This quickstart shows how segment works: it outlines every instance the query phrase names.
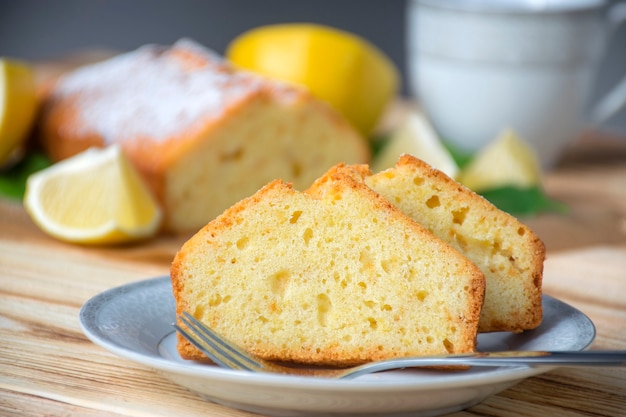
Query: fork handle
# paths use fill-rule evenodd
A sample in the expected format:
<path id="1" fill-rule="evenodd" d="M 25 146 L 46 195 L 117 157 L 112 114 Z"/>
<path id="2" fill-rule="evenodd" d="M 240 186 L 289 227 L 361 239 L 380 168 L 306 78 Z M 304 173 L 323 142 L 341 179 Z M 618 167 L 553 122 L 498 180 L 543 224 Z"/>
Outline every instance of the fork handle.
<path id="1" fill-rule="evenodd" d="M 341 378 L 353 378 L 363 374 L 393 369 L 416 367 L 445 366 L 457 365 L 474 366 L 551 366 L 555 367 L 562 366 L 626 366 L 626 351 L 582 351 L 578 352 L 564 351 L 504 351 L 502 352 L 482 352 L 426 357 L 416 357 L 400 358 L 372 363 L 353 368 L 342 375 Z"/>
<path id="2" fill-rule="evenodd" d="M 470 359 L 472 363 L 477 365 L 483 363 L 489 365 L 493 362 L 503 366 L 507 365 L 554 366 L 622 366 L 626 365 L 626 351 L 580 351 L 576 352 L 566 351 L 514 351 L 510 352 L 486 352 L 474 354 Z"/>

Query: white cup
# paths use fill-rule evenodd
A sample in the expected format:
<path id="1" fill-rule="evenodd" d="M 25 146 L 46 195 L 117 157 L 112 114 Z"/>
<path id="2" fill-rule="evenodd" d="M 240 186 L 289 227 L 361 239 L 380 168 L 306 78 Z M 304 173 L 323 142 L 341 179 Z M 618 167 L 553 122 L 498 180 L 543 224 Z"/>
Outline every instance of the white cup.
<path id="1" fill-rule="evenodd" d="M 555 164 L 566 146 L 577 137 L 584 124 L 602 122 L 620 109 L 626 101 L 626 75 L 609 94 L 593 106 L 585 117 L 585 110 L 599 62 L 603 55 L 611 29 L 626 19 L 626 3 L 618 4 L 609 11 L 602 0 L 408 0 L 408 40 L 409 80 L 412 91 L 440 136 L 458 150 L 469 153 L 477 151 L 493 140 L 504 128 L 513 128 L 536 149 L 542 166 L 547 170 Z"/>

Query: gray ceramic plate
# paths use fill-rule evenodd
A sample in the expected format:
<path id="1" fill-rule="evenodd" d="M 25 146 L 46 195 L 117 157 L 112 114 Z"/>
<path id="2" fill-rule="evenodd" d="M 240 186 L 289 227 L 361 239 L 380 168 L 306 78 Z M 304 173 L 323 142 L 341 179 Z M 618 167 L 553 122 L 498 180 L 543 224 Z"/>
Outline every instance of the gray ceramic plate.
<path id="1" fill-rule="evenodd" d="M 275 416 L 317 416 L 436 416 L 467 408 L 531 376 L 546 372 L 550 368 L 516 367 L 476 368 L 459 372 L 445 372 L 410 369 L 367 375 L 351 380 L 333 380 L 311 377 L 259 374 L 228 370 L 214 366 L 181 359 L 175 350 L 176 338 L 172 325 L 175 320 L 175 306 L 169 277 L 165 276 L 117 287 L 99 294 L 85 303 L 80 312 L 80 322 L 85 335 L 95 343 L 120 356 L 154 369 L 176 383 L 186 387 L 213 402 L 248 411 Z M 543 296 L 544 320 L 538 329 L 520 334 L 503 333 L 481 334 L 478 339 L 478 348 L 482 351 L 505 350 L 585 350 L 595 338 L 595 327 L 588 317 L 574 308 L 554 298 Z"/>

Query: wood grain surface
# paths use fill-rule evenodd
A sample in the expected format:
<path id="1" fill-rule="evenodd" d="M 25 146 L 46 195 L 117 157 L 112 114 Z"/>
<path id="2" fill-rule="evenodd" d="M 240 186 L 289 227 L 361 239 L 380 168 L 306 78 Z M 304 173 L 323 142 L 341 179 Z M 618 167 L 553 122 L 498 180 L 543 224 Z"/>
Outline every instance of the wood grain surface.
<path id="1" fill-rule="evenodd" d="M 91 297 L 107 289 L 130 282 L 168 273 L 169 263 L 186 237 L 162 237 L 139 244 L 108 248 L 84 247 L 59 242 L 42 234 L 30 220 L 19 203 L 0 199 L 0 416 L 108 416 L 198 416 L 241 417 L 254 415 L 210 403 L 174 384 L 151 370 L 116 356 L 90 342 L 79 329 L 78 312 L 82 304 Z M 546 177 L 545 188 L 551 196 L 567 203 L 571 209 L 566 215 L 546 214 L 525 220 L 547 244 L 548 256 L 545 264 L 544 291 L 580 309 L 594 321 L 598 334 L 593 349 L 626 349 L 626 140 L 589 134 L 573 147 L 560 167 Z M 452 414 L 456 417 L 483 416 L 626 416 L 626 368 L 561 368 L 526 380 L 470 409 Z"/>

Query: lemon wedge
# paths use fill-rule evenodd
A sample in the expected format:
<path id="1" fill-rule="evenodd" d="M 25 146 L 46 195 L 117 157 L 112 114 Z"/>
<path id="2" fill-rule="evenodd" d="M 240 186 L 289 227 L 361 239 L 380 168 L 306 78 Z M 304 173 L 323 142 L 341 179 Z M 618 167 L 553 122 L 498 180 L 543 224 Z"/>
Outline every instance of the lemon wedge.
<path id="1" fill-rule="evenodd" d="M 514 130 L 506 129 L 492 142 L 480 151 L 475 157 L 462 171 L 459 179 L 461 183 L 476 192 L 480 192 L 506 186 L 510 186 L 522 188 L 528 188 L 540 184 L 541 180 L 541 170 L 537 156 L 533 149 L 522 140 Z"/>
<path id="2" fill-rule="evenodd" d="M 295 23 L 263 26 L 244 33 L 233 40 L 227 48 L 226 57 L 238 67 L 265 75 L 277 79 L 303 85 L 315 96 L 327 102 L 345 117 L 364 135 L 370 134 L 398 89 L 399 77 L 397 69 L 389 58 L 381 51 L 368 41 L 351 33 L 320 25 Z"/>
<path id="3" fill-rule="evenodd" d="M 5 165 L 25 141 L 34 120 L 37 106 L 35 76 L 33 71 L 29 65 L 22 61 L 5 58 L 0 58 L 0 166 Z"/>
<path id="4" fill-rule="evenodd" d="M 27 181 L 24 203 L 26 209 L 33 220 L 43 231 L 56 238 L 69 242 L 87 244 L 109 244 L 126 242 L 146 238 L 155 234 L 159 227 L 161 218 L 161 211 L 137 172 L 117 146 L 113 146 L 103 149 L 92 148 L 30 176 Z"/>
<path id="5" fill-rule="evenodd" d="M 450 178 L 456 178 L 460 169 L 451 155 L 443 145 L 432 126 L 423 114 L 417 111 L 412 111 L 407 114 L 405 119 L 398 128 L 394 130 L 387 143 L 375 159 L 372 165 L 372 171 L 378 172 L 394 166 L 400 155 L 404 153 L 409 154 L 423 160 L 432 166 L 447 174 Z"/>

